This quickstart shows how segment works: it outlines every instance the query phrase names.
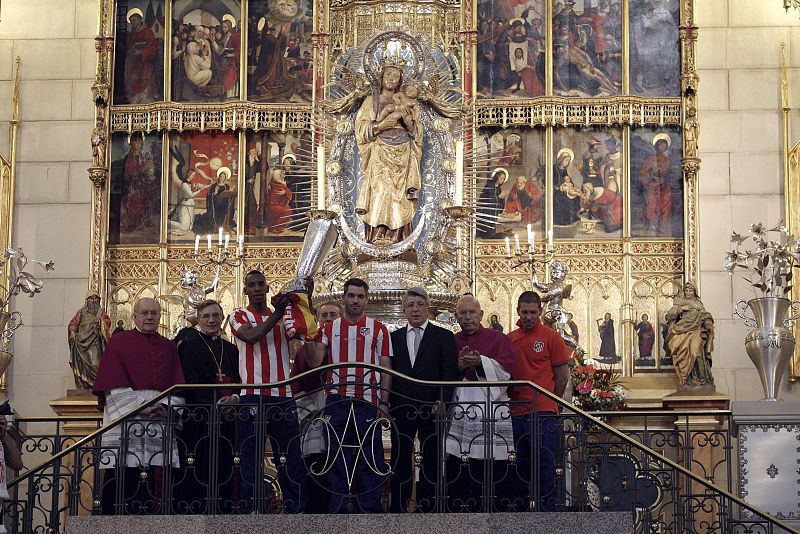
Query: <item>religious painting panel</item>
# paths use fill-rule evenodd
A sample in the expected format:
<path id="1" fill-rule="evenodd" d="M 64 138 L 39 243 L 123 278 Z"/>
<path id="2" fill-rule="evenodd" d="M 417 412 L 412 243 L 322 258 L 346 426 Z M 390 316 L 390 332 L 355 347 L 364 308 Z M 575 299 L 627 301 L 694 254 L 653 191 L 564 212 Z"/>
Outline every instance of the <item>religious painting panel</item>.
<path id="1" fill-rule="evenodd" d="M 171 76 L 172 100 L 179 102 L 221 102 L 239 98 L 240 60 L 242 43 L 241 18 L 241 5 L 239 0 L 175 0 L 172 9 L 173 29 L 171 43 Z"/>
<path id="2" fill-rule="evenodd" d="M 476 139 L 476 152 L 479 163 L 477 201 L 478 220 L 476 234 L 480 238 L 502 238 L 511 236 L 515 233 L 525 236 L 529 225 L 531 230 L 543 236 L 545 220 L 544 204 L 546 188 L 545 180 L 544 131 L 538 128 L 510 128 L 504 129 L 481 129 Z"/>
<path id="3" fill-rule="evenodd" d="M 237 234 L 236 215 L 238 184 L 238 135 L 233 133 L 207 132 L 203 133 L 171 133 L 169 147 L 169 180 L 167 232 L 169 242 L 194 241 L 196 236 L 208 234 L 217 235 L 220 228 L 234 236 Z"/>
<path id="4" fill-rule="evenodd" d="M 567 317 L 567 331 L 588 354 L 592 354 L 589 349 L 590 337 L 587 332 L 587 325 L 590 325 L 592 314 L 590 313 L 589 298 L 589 291 L 584 283 L 576 277 L 570 275 L 569 282 L 572 286 L 568 297 L 565 296 L 562 308 Z"/>
<path id="5" fill-rule="evenodd" d="M 683 182 L 681 162 L 682 154 L 682 140 L 679 130 L 667 128 L 658 129 L 639 128 L 631 130 L 630 143 L 631 195 L 631 237 L 682 237 L 684 232 L 683 209 Z"/>
<path id="6" fill-rule="evenodd" d="M 531 0 L 521 2 L 514 0 L 479 0 L 478 5 L 477 66 L 477 93 L 479 97 L 496 98 L 507 98 L 511 97 L 530 98 L 545 95 L 545 37 L 547 29 L 544 24 L 545 17 L 545 0 Z"/>
<path id="7" fill-rule="evenodd" d="M 680 14 L 680 0 L 631 0 L 629 7 L 630 33 L 630 84 L 631 94 L 649 97 L 667 97 L 680 96 L 680 80 L 681 68 L 679 34 Z"/>
<path id="8" fill-rule="evenodd" d="M 622 135 L 620 129 L 588 129 L 578 130 L 565 128 L 554 131 L 553 210 L 553 231 L 555 239 L 601 239 L 621 237 L 623 221 L 623 201 L 625 181 L 622 154 Z"/>
<path id="9" fill-rule="evenodd" d="M 590 0 L 553 0 L 553 85 L 555 94 L 559 96 L 585 97 L 615 95 L 620 93 L 622 85 L 622 29 L 621 0 L 615 0 L 595 2 Z"/>
<path id="10" fill-rule="evenodd" d="M 657 369 L 658 365 L 658 348 L 657 343 L 659 327 L 657 305 L 658 289 L 653 287 L 651 280 L 639 280 L 634 283 L 633 290 L 633 329 L 634 333 L 633 356 L 634 365 L 637 370 Z"/>
<path id="11" fill-rule="evenodd" d="M 311 141 L 309 132 L 293 131 L 284 132 L 272 131 L 248 132 L 244 165 L 245 191 L 245 206 L 244 229 L 249 241 L 301 241 L 304 231 L 311 199 L 309 175 L 301 167 L 311 149 Z"/>
<path id="12" fill-rule="evenodd" d="M 313 3 L 309 0 L 249 0 L 247 68 L 248 100 L 259 102 L 310 102 L 312 93 L 313 75 L 313 47 L 311 39 L 313 24 Z"/>
<path id="13" fill-rule="evenodd" d="M 158 285 L 156 280 L 141 280 L 135 281 L 112 282 L 108 287 L 109 300 L 108 309 L 107 311 L 116 327 L 121 320 L 123 329 L 130 329 L 134 328 L 133 317 L 133 308 L 137 300 L 144 298 L 158 298 Z M 162 322 L 160 326 L 165 327 L 167 326 L 162 315 Z"/>
<path id="14" fill-rule="evenodd" d="M 671 279 L 665 279 L 662 275 L 636 280 L 633 287 L 634 339 L 633 353 L 634 357 L 634 365 L 637 370 L 672 369 L 672 360 L 668 353 L 666 342 L 668 327 L 665 317 L 666 312 L 672 307 L 673 292 L 677 290 L 678 283 Z"/>
<path id="15" fill-rule="evenodd" d="M 165 12 L 164 0 L 131 0 L 118 3 L 117 10 L 114 61 L 114 80 L 113 103 L 117 105 L 132 104 L 148 104 L 163 99 L 164 76 Z"/>
<path id="16" fill-rule="evenodd" d="M 128 133 L 116 133 L 112 135 L 111 156 L 112 160 L 109 187 L 109 213 L 108 244 L 155 244 L 159 242 L 161 204 L 162 138 L 160 133 L 143 134 L 142 132 Z"/>
<path id="17" fill-rule="evenodd" d="M 597 361 L 600 365 L 621 370 L 621 357 L 623 353 L 623 332 L 621 314 L 623 300 L 620 287 L 621 281 L 608 278 L 601 278 L 594 283 L 589 292 L 589 321 L 586 325 L 586 335 L 581 339 L 587 339 L 589 347 L 583 346 L 589 356 Z"/>

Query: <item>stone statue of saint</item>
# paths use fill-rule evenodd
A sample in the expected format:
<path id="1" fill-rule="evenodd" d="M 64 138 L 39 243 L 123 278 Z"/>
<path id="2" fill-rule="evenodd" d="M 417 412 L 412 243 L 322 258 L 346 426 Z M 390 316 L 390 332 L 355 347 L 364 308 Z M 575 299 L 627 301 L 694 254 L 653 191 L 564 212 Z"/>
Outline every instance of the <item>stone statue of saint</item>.
<path id="1" fill-rule="evenodd" d="M 420 163 L 422 150 L 423 132 L 419 109 L 415 102 L 415 90 L 403 85 L 403 72 L 401 64 L 394 64 L 390 58 L 384 64 L 380 77 L 380 87 L 374 87 L 372 94 L 365 98 L 356 115 L 355 134 L 360 156 L 360 164 L 363 176 L 358 193 L 355 211 L 365 224 L 365 239 L 368 243 L 389 245 L 401 241 L 411 234 L 413 218 L 417 208 L 417 192 L 421 186 Z"/>
<path id="2" fill-rule="evenodd" d="M 70 363 L 74 376 L 77 389 L 89 390 L 93 387 L 101 357 L 110 336 L 111 319 L 100 307 L 100 295 L 96 291 L 90 290 L 87 294 L 84 306 L 78 310 L 68 326 L 68 342 L 70 349 Z"/>
<path id="3" fill-rule="evenodd" d="M 532 270 L 531 281 L 534 288 L 542 293 L 542 301 L 544 309 L 543 317 L 546 323 L 559 333 L 567 346 L 574 348 L 578 355 L 582 355 L 584 351 L 579 345 L 572 318 L 572 314 L 562 309 L 563 300 L 570 298 L 572 286 L 566 283 L 566 278 L 568 270 L 565 264 L 558 260 L 554 260 L 550 268 L 551 283 L 543 283 L 539 281 L 535 271 Z"/>
<path id="4" fill-rule="evenodd" d="M 714 320 L 699 298 L 696 286 L 693 282 L 687 281 L 682 288 L 682 294 L 675 297 L 673 305 L 665 314 L 668 326 L 667 343 L 679 381 L 679 389 L 707 389 L 714 390 L 714 382 L 711 370 L 711 354 L 713 350 L 714 330 Z"/>

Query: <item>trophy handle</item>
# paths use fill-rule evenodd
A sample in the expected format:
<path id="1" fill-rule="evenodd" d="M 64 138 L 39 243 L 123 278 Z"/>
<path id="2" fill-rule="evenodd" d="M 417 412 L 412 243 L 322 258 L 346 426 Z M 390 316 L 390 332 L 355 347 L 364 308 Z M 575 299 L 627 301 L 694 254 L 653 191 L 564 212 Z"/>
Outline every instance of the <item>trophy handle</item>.
<path id="1" fill-rule="evenodd" d="M 797 320 L 800 318 L 800 301 L 792 301 L 790 306 L 791 308 L 791 315 L 784 319 L 783 323 L 786 328 L 792 328 Z"/>
<path id="2" fill-rule="evenodd" d="M 758 326 L 758 324 L 754 317 L 748 315 L 746 311 L 748 307 L 747 301 L 743 300 L 739 300 L 735 307 L 734 313 L 744 321 L 745 325 L 749 327 L 754 328 Z"/>

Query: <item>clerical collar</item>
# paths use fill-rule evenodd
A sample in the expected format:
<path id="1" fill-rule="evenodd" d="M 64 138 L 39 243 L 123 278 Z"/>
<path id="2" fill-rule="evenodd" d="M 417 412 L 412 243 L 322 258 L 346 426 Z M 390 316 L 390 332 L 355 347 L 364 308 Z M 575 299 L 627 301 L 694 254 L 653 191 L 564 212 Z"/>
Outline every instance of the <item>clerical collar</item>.
<path id="1" fill-rule="evenodd" d="M 207 337 L 214 341 L 215 341 L 219 340 L 221 336 L 219 335 L 214 335 L 208 334 L 199 329 L 198 328 L 199 333 L 203 335 L 205 337 Z"/>

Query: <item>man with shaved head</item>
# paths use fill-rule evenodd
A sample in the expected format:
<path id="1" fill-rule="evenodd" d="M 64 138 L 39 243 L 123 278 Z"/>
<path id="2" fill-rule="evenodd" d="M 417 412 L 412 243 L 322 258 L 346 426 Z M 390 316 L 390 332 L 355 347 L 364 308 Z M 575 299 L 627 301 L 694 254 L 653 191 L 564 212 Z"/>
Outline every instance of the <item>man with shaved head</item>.
<path id="1" fill-rule="evenodd" d="M 508 464 L 508 446 L 513 440 L 506 386 L 480 387 L 464 387 L 457 388 L 455 396 L 456 406 L 452 409 L 451 427 L 447 437 L 449 497 L 449 511 L 487 512 L 508 510 L 514 486 Z M 483 312 L 479 301 L 473 295 L 465 295 L 458 300 L 455 315 L 462 331 L 455 335 L 459 369 L 465 382 L 493 382 L 510 380 L 516 352 L 509 340 L 502 332 L 482 326 Z M 493 480 L 484 480 L 484 462 L 493 462 Z M 484 495 L 494 495 L 494 502 L 489 504 L 489 510 L 482 507 Z M 491 419 L 487 433 L 485 419 Z"/>
<path id="2" fill-rule="evenodd" d="M 134 329 L 122 332 L 110 339 L 100 364 L 93 390 L 103 411 L 103 425 L 107 424 L 141 406 L 171 386 L 185 382 L 176 345 L 157 332 L 160 323 L 161 311 L 159 303 L 153 298 L 141 298 L 134 306 Z M 162 488 L 154 482 L 165 466 L 178 468 L 178 455 L 174 437 L 168 450 L 163 448 L 165 426 L 175 420 L 169 409 L 183 404 L 183 398 L 170 396 L 143 410 L 130 422 L 125 423 L 127 438 L 122 440 L 121 424 L 105 433 L 102 442 L 102 458 L 99 464 L 100 469 L 106 470 L 101 503 L 103 514 L 113 514 L 118 503 L 125 514 L 143 514 L 164 513 L 160 498 Z M 123 490 L 123 497 L 116 493 L 118 482 Z M 119 456 L 123 450 L 127 451 L 124 459 Z M 117 481 L 118 476 L 125 479 L 121 482 Z"/>

